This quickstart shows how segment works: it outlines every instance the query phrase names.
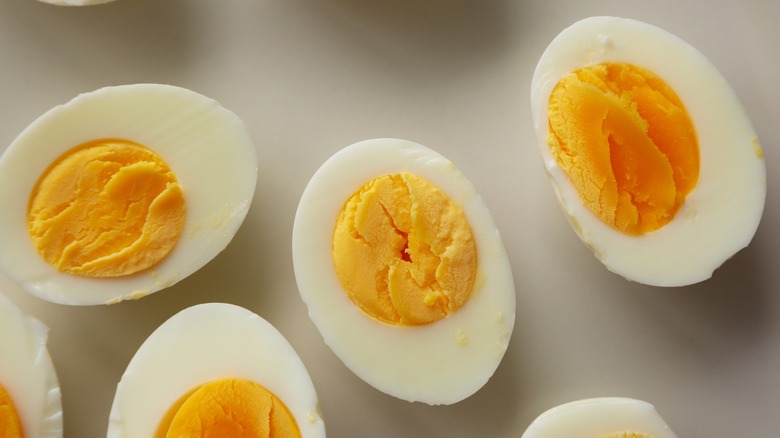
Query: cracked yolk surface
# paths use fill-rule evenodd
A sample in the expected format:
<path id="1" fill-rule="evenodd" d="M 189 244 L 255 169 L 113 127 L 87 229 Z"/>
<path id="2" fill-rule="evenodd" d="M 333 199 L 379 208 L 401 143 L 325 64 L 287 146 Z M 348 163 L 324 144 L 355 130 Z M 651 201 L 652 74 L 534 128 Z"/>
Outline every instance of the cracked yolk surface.
<path id="1" fill-rule="evenodd" d="M 245 379 L 221 379 L 204 384 L 180 399 L 168 412 L 158 428 L 155 438 L 194 438 L 293 438 L 302 436 L 294 418 L 282 401 L 260 384 Z"/>
<path id="2" fill-rule="evenodd" d="M 440 320 L 463 305 L 470 296 L 476 276 L 477 257 L 476 248 L 471 229 L 461 208 L 442 191 L 425 180 L 409 173 L 382 176 L 368 182 L 351 196 L 341 210 L 334 230 L 332 251 L 335 270 L 342 286 L 352 301 L 369 316 L 386 323 L 403 326 L 428 324 Z"/>
<path id="3" fill-rule="evenodd" d="M 12 400 L 1 384 L 0 387 L 0 437 L 7 438 L 21 438 L 24 436 L 21 423 Z"/>
<path id="4" fill-rule="evenodd" d="M 607 224 L 627 234 L 638 235 L 658 230 L 671 220 L 697 182 L 699 173 L 699 150 L 695 131 L 689 115 L 673 89 L 649 70 L 631 64 L 603 63 L 578 70 L 568 75 L 556 85 L 550 96 L 548 117 L 550 132 L 548 142 L 553 155 L 575 187 L 585 206 Z"/>
<path id="5" fill-rule="evenodd" d="M 182 231 L 185 215 L 185 202 L 182 190 L 170 168 L 156 153 L 141 145 L 124 140 L 106 139 L 86 143 L 69 150 L 52 163 L 39 180 L 31 195 L 28 210 L 29 233 L 37 250 L 45 260 L 61 271 L 88 277 L 114 277 L 132 274 L 152 267 L 165 257 L 175 245 Z"/>

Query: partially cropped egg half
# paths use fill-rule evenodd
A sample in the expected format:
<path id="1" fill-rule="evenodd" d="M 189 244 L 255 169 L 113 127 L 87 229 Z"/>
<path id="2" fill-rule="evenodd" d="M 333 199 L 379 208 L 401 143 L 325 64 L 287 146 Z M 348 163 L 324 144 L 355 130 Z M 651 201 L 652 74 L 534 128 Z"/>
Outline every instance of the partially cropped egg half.
<path id="1" fill-rule="evenodd" d="M 660 416 L 653 405 L 644 401 L 629 398 L 612 397 L 588 399 L 567 403 L 548 410 L 535 419 L 523 434 L 521 438 L 677 438 L 674 433 Z"/>
<path id="2" fill-rule="evenodd" d="M 399 139 L 378 139 L 359 142 L 336 153 L 315 173 L 302 195 L 295 218 L 292 241 L 294 267 L 298 287 L 312 320 L 327 344 L 352 372 L 374 387 L 397 398 L 431 404 L 450 404 L 463 400 L 481 388 L 495 372 L 507 348 L 515 320 L 515 292 L 511 269 L 498 231 L 487 208 L 467 178 L 447 159 L 425 146 Z"/>
<path id="3" fill-rule="evenodd" d="M 228 245 L 247 214 L 257 182 L 257 158 L 253 142 L 242 120 L 214 100 L 180 87 L 155 84 L 138 84 L 103 88 L 80 96 L 43 114 L 14 140 L 0 158 L 0 241 L 0 265 L 13 280 L 38 297 L 53 302 L 78 305 L 113 303 L 126 299 L 136 299 L 172 285 L 202 267 Z"/>
<path id="4" fill-rule="evenodd" d="M 85 6 L 102 4 L 107 3 L 114 1 L 115 0 L 38 0 L 41 2 L 55 5 L 60 6 Z"/>
<path id="5" fill-rule="evenodd" d="M 63 434 L 63 419 L 59 384 L 52 361 L 47 349 L 48 328 L 38 320 L 26 315 L 4 296 L 0 294 L 0 437 L 7 438 L 60 438 Z"/>
<path id="6" fill-rule="evenodd" d="M 762 215 L 766 194 L 766 167 L 759 142 L 746 114 L 729 84 L 703 55 L 681 39 L 657 27 L 634 20 L 612 17 L 591 17 L 578 22 L 561 32 L 542 54 L 532 80 L 531 96 L 535 126 L 543 161 L 562 206 L 579 237 L 611 271 L 638 282 L 660 286 L 681 286 L 709 279 L 716 268 L 751 241 Z"/>
<path id="7" fill-rule="evenodd" d="M 266 438 L 325 437 L 325 429 L 314 386 L 304 365 L 290 344 L 270 323 L 246 309 L 230 304 L 210 303 L 190 307 L 173 316 L 150 335 L 131 360 L 118 385 L 110 414 L 108 432 L 108 438 L 187 437 L 225 437 L 242 436 Z"/>

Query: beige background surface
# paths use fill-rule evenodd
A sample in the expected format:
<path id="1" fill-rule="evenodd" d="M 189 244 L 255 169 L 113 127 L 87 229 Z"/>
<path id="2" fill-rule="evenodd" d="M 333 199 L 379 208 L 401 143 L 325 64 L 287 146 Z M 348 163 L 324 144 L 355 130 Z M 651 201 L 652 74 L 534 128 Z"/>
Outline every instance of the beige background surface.
<path id="1" fill-rule="evenodd" d="M 318 392 L 330 437 L 519 436 L 538 414 L 555 405 L 580 398 L 614 395 L 650 400 L 681 437 L 774 436 L 780 428 L 780 203 L 778 199 L 780 96 L 776 82 L 780 74 L 780 4 L 773 0 L 731 1 L 684 1 L 310 0 L 127 0 L 86 8 L 60 8 L 28 0 L 0 1 L 0 151 L 38 115 L 82 92 L 124 83 L 157 82 L 183 86 L 217 99 L 244 119 L 257 143 L 260 172 L 255 200 L 245 223 L 227 249 L 203 269 L 173 287 L 139 301 L 106 307 L 65 307 L 32 298 L 0 273 L 0 291 L 51 327 L 49 348 L 57 367 L 63 393 L 66 437 L 103 437 L 116 383 L 136 349 L 157 326 L 181 309 L 200 302 L 221 301 L 242 305 L 265 317 L 285 335 L 307 365 Z M 769 175 L 768 197 L 763 221 L 752 244 L 719 269 L 711 280 L 685 288 L 661 289 L 630 283 L 607 271 L 579 241 L 564 219 L 541 167 L 531 123 L 528 85 L 537 60 L 549 41 L 566 26 L 589 15 L 618 15 L 644 20 L 675 33 L 697 47 L 720 69 L 738 93 L 763 143 Z M 328 349 L 309 320 L 295 284 L 290 251 L 291 230 L 298 199 L 313 172 L 334 152 L 359 140 L 384 136 L 401 137 L 429 145 L 455 162 L 481 193 L 502 233 L 515 276 L 518 305 L 517 319 L 509 350 L 493 379 L 479 393 L 454 406 L 438 407 L 407 403 L 380 393 L 354 376 Z"/>

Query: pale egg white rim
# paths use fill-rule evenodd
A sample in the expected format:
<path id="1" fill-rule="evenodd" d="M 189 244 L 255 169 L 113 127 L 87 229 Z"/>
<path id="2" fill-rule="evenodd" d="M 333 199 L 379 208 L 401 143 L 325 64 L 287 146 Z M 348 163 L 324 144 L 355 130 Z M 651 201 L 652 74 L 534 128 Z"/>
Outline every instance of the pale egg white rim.
<path id="1" fill-rule="evenodd" d="M 63 434 L 63 419 L 60 388 L 56 372 L 50 355 L 47 348 L 48 327 L 38 320 L 25 314 L 6 297 L 0 293 L 0 383 L 12 399 L 20 419 L 24 433 L 28 436 L 47 438 L 61 438 Z M 11 380 L 5 380 L 2 376 L 12 376 Z"/>
<path id="2" fill-rule="evenodd" d="M 531 82 L 531 99 L 538 144 L 546 171 L 551 178 L 560 203 L 579 237 L 610 270 L 628 279 L 655 286 L 682 286 L 709 279 L 716 268 L 751 241 L 760 221 L 766 197 L 766 167 L 755 132 L 735 93 L 717 69 L 697 50 L 681 39 L 657 27 L 634 20 L 614 17 L 592 17 L 581 20 L 563 31 L 553 40 L 541 57 Z M 549 96 L 556 83 L 568 73 L 582 67 L 608 61 L 627 62 L 645 67 L 662 77 L 677 93 L 685 105 L 697 129 L 701 161 L 699 182 L 673 221 L 658 231 L 639 237 L 628 236 L 613 230 L 584 207 L 572 185 L 552 155 L 546 141 L 548 130 L 546 114 Z M 695 80 L 691 80 L 691 71 L 696 71 Z"/>
<path id="3" fill-rule="evenodd" d="M 247 214 L 255 191 L 257 176 L 257 158 L 254 144 L 246 127 L 238 116 L 224 108 L 216 101 L 184 88 L 158 84 L 136 84 L 110 87 L 79 95 L 68 103 L 52 108 L 28 126 L 11 144 L 0 158 L 0 199 L 5 204 L 0 213 L 0 265 L 13 280 L 33 295 L 52 302 L 74 305 L 104 304 L 139 298 L 172 285 L 199 269 L 223 250 L 232 239 Z M 28 234 L 26 218 L 28 198 L 41 173 L 63 152 L 82 143 L 101 138 L 123 138 L 145 145 L 160 155 L 171 167 L 184 191 L 187 211 L 183 233 L 173 250 L 157 265 L 145 271 L 129 276 L 106 279 L 80 277 L 59 272 L 40 257 L 33 246 Z"/>
<path id="4" fill-rule="evenodd" d="M 653 405 L 641 400 L 619 397 L 605 397 L 580 400 L 563 404 L 547 410 L 533 421 L 523 434 L 521 438 L 586 438 L 606 436 L 619 432 L 629 432 L 644 433 L 655 438 L 677 438 L 674 433 L 658 413 Z"/>
<path id="5" fill-rule="evenodd" d="M 116 0 L 37 0 L 41 2 L 58 6 L 86 6 L 103 4 L 108 3 L 115 1 Z"/>
<path id="6" fill-rule="evenodd" d="M 340 151 L 324 163 L 311 179 L 300 200 L 293 229 L 293 258 L 296 278 L 301 296 L 308 307 L 310 317 L 329 347 L 356 375 L 379 390 L 401 399 L 432 404 L 452 404 L 468 397 L 484 385 L 496 370 L 507 348 L 515 320 L 515 293 L 512 272 L 499 234 L 486 206 L 471 184 L 449 160 L 425 146 L 399 139 L 375 139 L 357 143 Z M 336 217 L 347 198 L 364 183 L 379 176 L 404 171 L 423 177 L 441 189 L 462 207 L 471 226 L 478 252 L 478 280 L 470 299 L 461 309 L 437 323 L 416 327 L 398 327 L 380 323 L 367 316 L 351 302 L 342 288 L 333 268 L 331 246 Z"/>
<path id="7" fill-rule="evenodd" d="M 118 385 L 109 416 L 108 438 L 152 437 L 163 417 L 173 404 L 189 391 L 205 383 L 224 378 L 243 378 L 259 383 L 283 401 L 295 419 L 304 438 L 325 437 L 325 428 L 313 383 L 301 359 L 281 333 L 263 318 L 239 306 L 222 303 L 207 303 L 193 306 L 179 312 L 157 328 L 139 348 L 129 363 Z"/>

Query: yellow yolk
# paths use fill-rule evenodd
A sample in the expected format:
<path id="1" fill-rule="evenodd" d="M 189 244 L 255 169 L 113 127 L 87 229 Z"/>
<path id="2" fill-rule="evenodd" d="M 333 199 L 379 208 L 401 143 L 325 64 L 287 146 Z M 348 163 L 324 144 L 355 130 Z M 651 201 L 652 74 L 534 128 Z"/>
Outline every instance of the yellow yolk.
<path id="1" fill-rule="evenodd" d="M 696 134 L 690 118 L 678 96 L 662 79 L 646 69 L 631 64 L 605 63 L 581 69 L 567 76 L 556 85 L 550 96 L 548 117 L 550 129 L 548 140 L 552 153 L 570 179 L 587 208 L 609 225 L 627 234 L 637 235 L 657 230 L 671 220 L 697 182 L 699 171 L 699 154 Z"/>
<path id="2" fill-rule="evenodd" d="M 92 277 L 114 277 L 132 274 L 147 269 L 162 260 L 173 248 L 183 228 L 185 213 L 184 196 L 175 176 L 163 159 L 146 147 L 125 140 L 107 139 L 85 143 L 70 150 L 58 158 L 41 177 L 31 195 L 28 213 L 29 232 L 36 248 L 46 261 L 62 271 L 77 275 Z"/>
<path id="3" fill-rule="evenodd" d="M 5 438 L 23 438 L 23 433 L 21 423 L 12 400 L 3 387 L 0 384 L 0 437 Z"/>
<path id="4" fill-rule="evenodd" d="M 217 438 L 293 438 L 301 436 L 296 421 L 282 401 L 261 385 L 251 381 L 240 379 L 223 379 L 204 384 L 185 396 L 174 405 L 162 421 L 155 435 L 156 438 L 180 438 L 184 437 Z"/>
<path id="5" fill-rule="evenodd" d="M 406 173 L 378 177 L 367 183 L 351 196 L 340 212 L 334 232 L 332 252 L 335 269 L 342 286 L 353 302 L 366 313 L 377 320 L 396 325 L 420 325 L 438 321 L 464 304 L 470 295 L 475 280 L 477 259 L 476 248 L 470 227 L 461 208 L 439 189 L 419 177 Z"/>

